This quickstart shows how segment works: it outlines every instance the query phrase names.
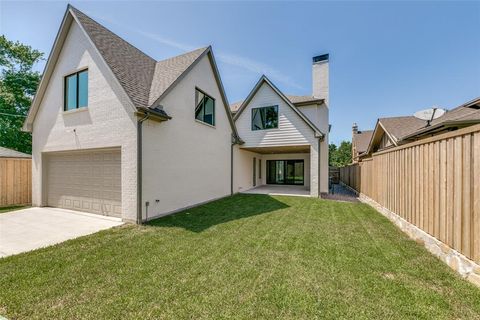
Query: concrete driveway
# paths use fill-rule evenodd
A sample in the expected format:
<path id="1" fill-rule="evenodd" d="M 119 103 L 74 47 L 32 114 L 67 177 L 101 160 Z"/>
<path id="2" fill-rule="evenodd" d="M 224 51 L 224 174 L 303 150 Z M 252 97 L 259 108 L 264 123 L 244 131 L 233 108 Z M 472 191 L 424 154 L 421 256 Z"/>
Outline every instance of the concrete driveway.
<path id="1" fill-rule="evenodd" d="M 20 253 L 59 243 L 71 239 L 90 234 L 106 229 L 123 224 L 119 218 L 108 217 L 87 213 L 56 208 L 29 208 L 0 214 L 0 257 L 3 257 Z"/>

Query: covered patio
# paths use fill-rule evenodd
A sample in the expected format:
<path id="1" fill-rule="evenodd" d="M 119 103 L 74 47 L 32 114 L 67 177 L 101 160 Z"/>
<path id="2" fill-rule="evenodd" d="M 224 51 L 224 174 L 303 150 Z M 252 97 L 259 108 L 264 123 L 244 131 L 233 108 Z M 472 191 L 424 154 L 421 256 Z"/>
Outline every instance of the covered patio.
<path id="1" fill-rule="evenodd" d="M 279 195 L 298 196 L 305 197 L 310 197 L 310 189 L 304 186 L 288 185 L 262 185 L 243 192 L 241 193 L 250 194 L 256 194 Z"/>

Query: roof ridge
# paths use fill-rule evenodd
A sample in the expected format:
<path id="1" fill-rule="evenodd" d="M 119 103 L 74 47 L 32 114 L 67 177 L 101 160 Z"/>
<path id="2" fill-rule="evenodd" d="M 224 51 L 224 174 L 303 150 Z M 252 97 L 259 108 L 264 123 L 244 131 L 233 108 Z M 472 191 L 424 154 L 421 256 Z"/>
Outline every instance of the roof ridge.
<path id="1" fill-rule="evenodd" d="M 75 14 L 79 13 L 86 17 L 99 26 L 113 35 L 121 41 L 128 45 L 140 53 L 147 57 L 156 62 L 156 59 L 155 59 L 146 53 L 141 50 L 131 43 L 120 36 L 91 17 L 83 12 L 72 5 L 68 3 L 68 7 L 77 13 Z"/>
<path id="2" fill-rule="evenodd" d="M 202 47 L 191 50 L 178 55 L 177 55 L 167 58 L 161 60 L 157 60 L 156 63 L 157 64 L 163 62 L 165 62 L 172 59 L 177 58 L 184 56 L 185 56 L 192 53 L 196 51 L 202 51 L 202 52 L 210 48 L 212 46 L 205 46 L 207 47 Z"/>

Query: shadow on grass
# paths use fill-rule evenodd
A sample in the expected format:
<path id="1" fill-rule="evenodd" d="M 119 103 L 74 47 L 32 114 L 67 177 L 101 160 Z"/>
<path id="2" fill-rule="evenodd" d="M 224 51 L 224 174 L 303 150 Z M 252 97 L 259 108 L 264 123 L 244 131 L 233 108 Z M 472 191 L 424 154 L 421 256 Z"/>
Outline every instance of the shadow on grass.
<path id="1" fill-rule="evenodd" d="M 267 195 L 260 195 L 238 194 L 233 196 L 202 205 L 171 215 L 150 221 L 147 225 L 159 227 L 178 227 L 195 232 L 201 232 L 215 225 L 226 223 L 231 221 L 250 217 L 290 207 L 288 205 Z"/>

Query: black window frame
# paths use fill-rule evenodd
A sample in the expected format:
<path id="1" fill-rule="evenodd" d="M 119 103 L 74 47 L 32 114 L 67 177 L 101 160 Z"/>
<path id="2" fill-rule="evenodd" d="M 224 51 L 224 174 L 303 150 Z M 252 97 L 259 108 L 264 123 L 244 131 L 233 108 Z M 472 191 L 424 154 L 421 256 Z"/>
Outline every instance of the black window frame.
<path id="1" fill-rule="evenodd" d="M 79 74 L 85 72 L 87 72 L 87 80 L 88 78 L 88 68 L 83 69 L 64 76 L 64 111 L 70 111 L 75 110 L 81 108 L 87 108 L 88 106 L 88 79 L 87 82 L 87 105 L 85 106 L 80 107 L 79 104 Z M 67 109 L 67 87 L 68 89 L 67 83 L 67 79 L 71 77 L 71 76 L 75 76 L 76 78 L 76 107 L 73 109 Z"/>
<path id="2" fill-rule="evenodd" d="M 203 124 L 214 127 L 216 126 L 216 99 L 211 96 L 201 89 L 197 87 L 195 87 L 195 100 L 194 119 L 197 121 Z M 206 96 L 207 97 L 213 100 L 213 110 L 212 121 L 213 123 L 211 124 L 203 120 L 197 119 L 197 107 L 199 103 L 198 98 L 196 91 L 198 91 L 204 95 L 204 100 Z"/>
<path id="3" fill-rule="evenodd" d="M 271 160 L 266 160 L 266 184 L 277 185 L 305 185 L 305 159 L 273 159 Z M 293 180 L 287 178 L 287 167 L 289 163 L 294 165 L 294 167 L 296 163 L 302 163 L 302 175 L 301 173 L 302 178 L 301 182 L 296 180 L 294 175 Z M 276 175 L 272 176 L 272 168 L 274 168 L 275 173 L 278 162 L 282 162 L 283 172 L 283 182 L 281 183 L 276 181 Z"/>
<path id="4" fill-rule="evenodd" d="M 251 115 L 251 131 L 267 130 L 278 129 L 279 125 L 279 106 L 277 105 L 270 105 L 272 106 L 258 107 L 252 108 Z M 254 114 L 255 110 L 267 109 L 269 108 L 274 108 L 276 112 L 276 116 L 277 120 L 276 122 L 276 126 L 271 128 L 254 128 Z M 265 123 L 262 123 L 263 126 L 265 126 Z M 267 119 L 263 119 L 261 120 L 265 120 Z"/>

